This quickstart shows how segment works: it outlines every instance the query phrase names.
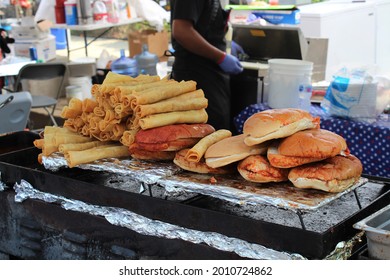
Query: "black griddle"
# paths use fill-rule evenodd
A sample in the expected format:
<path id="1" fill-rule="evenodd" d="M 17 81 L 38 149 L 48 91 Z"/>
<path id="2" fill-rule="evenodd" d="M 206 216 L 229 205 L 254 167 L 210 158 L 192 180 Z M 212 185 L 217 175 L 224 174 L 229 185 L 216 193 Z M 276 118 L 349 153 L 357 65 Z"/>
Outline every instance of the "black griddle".
<path id="1" fill-rule="evenodd" d="M 301 227 L 299 218 L 305 220 L 305 215 L 299 216 L 294 213 L 287 213 L 299 221 L 296 226 L 280 221 L 272 221 L 279 215 L 285 215 L 287 210 L 270 208 L 271 221 L 256 216 L 266 208 L 259 210 L 255 207 L 233 206 L 221 200 L 202 195 L 193 194 L 189 196 L 170 198 L 165 196 L 158 185 L 146 186 L 146 191 L 140 194 L 139 187 L 143 182 L 136 182 L 129 178 L 106 172 L 99 172 L 75 168 L 65 168 L 54 172 L 47 170 L 36 161 L 40 150 L 32 147 L 0 155 L 0 165 L 1 181 L 10 187 L 24 179 L 37 189 L 41 191 L 97 205 L 123 208 L 151 219 L 158 220 L 188 228 L 209 232 L 215 232 L 265 246 L 282 252 L 297 253 L 309 259 L 322 259 L 330 253 L 340 241 L 348 240 L 358 233 L 353 224 L 390 203 L 390 190 L 388 181 L 374 178 L 377 185 L 375 196 L 361 205 L 353 198 L 340 198 L 322 212 L 318 219 L 327 219 L 327 212 L 332 212 L 334 208 L 347 202 L 354 204 L 353 213 L 325 230 L 317 231 Z M 65 210 L 57 205 L 29 199 L 22 203 L 13 202 L 14 192 L 9 189 L 0 193 L 1 209 L 0 219 L 4 220 L 4 226 L 0 228 L 0 251 L 8 251 L 22 258 L 82 259 L 141 258 L 166 259 L 237 259 L 242 258 L 234 253 L 217 250 L 204 244 L 194 244 L 180 240 L 172 240 L 142 235 L 127 229 L 111 225 L 101 217 Z M 67 251 L 59 245 L 68 243 Z M 123 188 L 116 186 L 125 184 L 129 187 Z"/>

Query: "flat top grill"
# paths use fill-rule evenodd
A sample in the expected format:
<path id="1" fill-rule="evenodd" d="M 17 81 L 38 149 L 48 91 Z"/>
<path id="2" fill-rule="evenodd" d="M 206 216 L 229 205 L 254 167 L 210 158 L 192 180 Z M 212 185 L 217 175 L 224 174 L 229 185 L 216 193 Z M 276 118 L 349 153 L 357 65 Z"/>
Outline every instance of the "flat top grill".
<path id="1" fill-rule="evenodd" d="M 182 171 L 171 164 L 110 160 L 74 168 L 59 168 L 60 164 L 54 172 L 37 163 L 38 149 L 31 148 L 0 156 L 0 170 L 3 182 L 9 185 L 24 179 L 43 192 L 51 193 L 97 205 L 123 208 L 153 219 L 207 232 L 217 232 L 278 250 L 301 254 L 308 258 L 323 258 L 333 250 L 338 242 L 351 238 L 358 232 L 352 225 L 358 221 L 388 204 L 390 200 L 389 185 L 385 182 L 369 182 L 364 178 L 348 192 L 336 195 L 314 190 L 300 190 L 284 184 L 256 185 L 238 178 L 216 176 L 218 185 L 209 182 L 211 176 L 197 175 Z M 249 197 L 258 196 L 263 198 L 267 195 L 267 199 L 262 203 L 245 203 L 246 196 L 231 200 L 232 196 L 250 192 Z M 202 193 L 206 187 L 213 190 L 214 194 Z M 203 188 L 189 191 L 189 187 L 195 186 Z M 291 192 L 294 196 L 285 196 Z"/>

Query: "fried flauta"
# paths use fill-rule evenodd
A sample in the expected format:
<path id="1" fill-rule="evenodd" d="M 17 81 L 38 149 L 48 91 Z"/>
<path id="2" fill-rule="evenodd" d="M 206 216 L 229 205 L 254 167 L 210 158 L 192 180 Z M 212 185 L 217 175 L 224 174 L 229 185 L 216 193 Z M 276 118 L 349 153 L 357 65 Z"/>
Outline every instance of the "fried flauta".
<path id="1" fill-rule="evenodd" d="M 82 105 L 82 111 L 86 113 L 90 113 L 93 112 L 94 108 L 98 106 L 98 104 L 96 100 L 88 98 L 87 98 L 83 100 Z"/>
<path id="2" fill-rule="evenodd" d="M 141 129 L 137 128 L 139 129 L 127 130 L 126 129 L 123 133 L 122 138 L 121 136 L 120 141 L 123 145 L 128 146 L 129 146 L 134 143 L 136 133 Z"/>
<path id="3" fill-rule="evenodd" d="M 200 109 L 207 108 L 208 104 L 208 100 L 204 96 L 203 90 L 198 90 L 191 92 L 182 94 L 182 95 L 164 100 L 151 104 L 139 105 L 135 108 L 134 112 L 137 117 L 141 118 L 150 115 L 169 112 L 180 111 L 196 110 Z"/>
<path id="4" fill-rule="evenodd" d="M 131 108 L 134 110 L 137 105 L 149 104 L 157 102 L 180 95 L 187 92 L 196 91 L 196 81 L 183 81 L 175 84 L 170 84 L 153 88 L 147 90 L 139 91 L 133 93 L 134 99 L 131 100 Z"/>
<path id="5" fill-rule="evenodd" d="M 173 112 L 150 115 L 140 119 L 138 123 L 142 129 L 146 129 L 163 126 L 171 124 L 190 123 L 206 123 L 208 119 L 208 115 L 205 109 L 198 110 L 193 110 L 177 112 Z"/>
<path id="6" fill-rule="evenodd" d="M 64 153 L 71 151 L 81 151 L 86 150 L 91 148 L 106 145 L 111 144 L 113 143 L 108 142 L 104 142 L 96 140 L 97 141 L 93 141 L 85 143 L 76 143 L 60 144 L 58 148 L 59 152 Z"/>
<path id="7" fill-rule="evenodd" d="M 37 139 L 33 141 L 33 144 L 36 148 L 41 149 L 43 148 L 44 144 L 44 139 Z"/>
<path id="8" fill-rule="evenodd" d="M 216 143 L 221 140 L 232 136 L 232 132 L 228 130 L 222 129 L 220 129 L 202 138 L 195 146 L 188 150 L 185 156 L 185 160 L 192 162 L 200 162 L 206 151 L 209 147 L 215 143 Z"/>
<path id="9" fill-rule="evenodd" d="M 128 157 L 129 155 L 128 147 L 121 145 L 104 145 L 81 151 L 69 151 L 63 154 L 66 160 L 69 167 L 72 168 L 78 165 L 83 164 L 94 162 L 94 161 L 107 158 L 117 158 Z"/>

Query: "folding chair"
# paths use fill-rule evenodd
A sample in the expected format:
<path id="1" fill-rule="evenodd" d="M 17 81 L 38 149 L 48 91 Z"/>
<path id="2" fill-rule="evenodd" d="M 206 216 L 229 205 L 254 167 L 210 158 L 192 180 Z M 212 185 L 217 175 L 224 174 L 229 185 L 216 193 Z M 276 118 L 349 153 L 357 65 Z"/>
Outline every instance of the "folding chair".
<path id="1" fill-rule="evenodd" d="M 43 81 L 51 79 L 58 77 L 60 78 L 59 86 L 52 94 L 52 96 L 38 95 L 30 91 L 32 98 L 32 109 L 39 108 L 43 108 L 47 113 L 51 121 L 55 126 L 59 126 L 58 125 L 54 117 L 54 112 L 63 87 L 65 75 L 67 70 L 66 64 L 62 63 L 38 63 L 36 64 L 28 64 L 21 68 L 18 75 L 15 80 L 14 86 L 14 90 L 5 89 L 13 92 L 22 91 L 22 80 L 39 80 Z"/>

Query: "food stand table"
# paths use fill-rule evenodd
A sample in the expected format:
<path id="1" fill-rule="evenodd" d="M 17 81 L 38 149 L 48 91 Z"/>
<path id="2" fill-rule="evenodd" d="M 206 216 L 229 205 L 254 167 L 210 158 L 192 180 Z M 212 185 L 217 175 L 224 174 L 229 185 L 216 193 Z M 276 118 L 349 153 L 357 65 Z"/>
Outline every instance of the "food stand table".
<path id="1" fill-rule="evenodd" d="M 330 116 L 318 105 L 311 105 L 310 114 L 321 117 L 321 128 L 329 130 L 342 136 L 346 139 L 350 151 L 361 160 L 364 168 L 363 173 L 369 175 L 390 178 L 390 116 L 384 114 L 378 117 L 376 121 L 372 123 L 368 123 L 344 118 L 338 118 Z M 235 125 L 238 131 L 242 134 L 243 125 L 246 119 L 257 113 L 271 108 L 265 103 L 249 105 L 237 115 L 234 120 Z"/>
<path id="2" fill-rule="evenodd" d="M 85 55 L 88 56 L 88 46 L 96 40 L 100 38 L 108 32 L 114 27 L 126 25 L 136 23 L 144 20 L 140 18 L 133 18 L 126 20 L 122 20 L 117 23 L 102 23 L 86 24 L 74 25 L 58 24 L 54 24 L 52 28 L 61 29 L 65 29 L 70 31 L 74 30 L 75 31 L 82 31 L 84 39 L 84 43 Z M 103 30 L 99 35 L 95 36 L 92 40 L 88 41 L 87 36 L 88 31 L 100 30 L 103 29 Z M 67 52 L 69 57 L 71 52 L 78 49 L 70 49 L 68 34 L 69 33 L 65 32 L 66 36 Z"/>

